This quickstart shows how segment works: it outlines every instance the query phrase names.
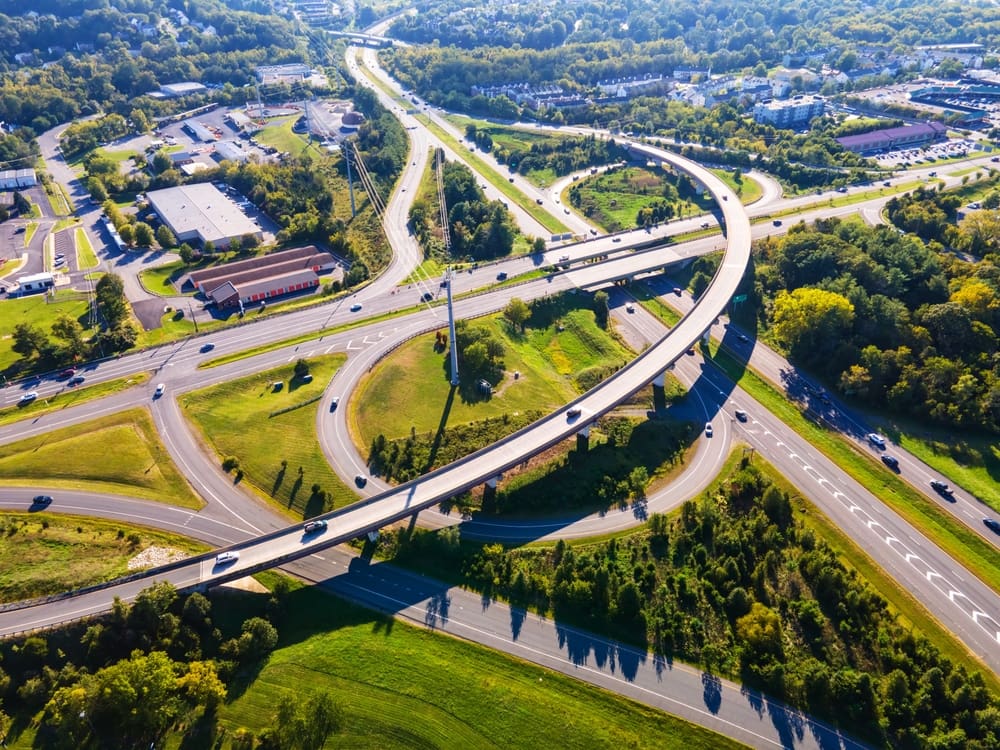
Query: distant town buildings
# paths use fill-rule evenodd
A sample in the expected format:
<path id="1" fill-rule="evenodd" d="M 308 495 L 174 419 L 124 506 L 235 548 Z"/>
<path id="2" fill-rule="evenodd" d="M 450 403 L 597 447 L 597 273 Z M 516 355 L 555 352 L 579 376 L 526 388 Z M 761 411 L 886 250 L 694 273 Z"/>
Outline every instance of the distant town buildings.
<path id="1" fill-rule="evenodd" d="M 794 128 L 806 126 L 811 120 L 824 114 L 826 101 L 822 96 L 798 95 L 788 100 L 772 100 L 760 102 L 755 105 L 753 112 L 755 122 L 771 125 L 778 128 Z"/>

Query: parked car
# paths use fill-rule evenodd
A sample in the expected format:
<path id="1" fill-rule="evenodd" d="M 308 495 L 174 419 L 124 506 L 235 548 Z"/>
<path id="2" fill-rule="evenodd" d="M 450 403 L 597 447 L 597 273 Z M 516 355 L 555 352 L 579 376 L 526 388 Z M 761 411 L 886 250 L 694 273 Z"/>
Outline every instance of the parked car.
<path id="1" fill-rule="evenodd" d="M 328 525 L 326 520 L 313 520 L 305 523 L 302 530 L 307 534 L 322 532 L 326 530 Z"/>

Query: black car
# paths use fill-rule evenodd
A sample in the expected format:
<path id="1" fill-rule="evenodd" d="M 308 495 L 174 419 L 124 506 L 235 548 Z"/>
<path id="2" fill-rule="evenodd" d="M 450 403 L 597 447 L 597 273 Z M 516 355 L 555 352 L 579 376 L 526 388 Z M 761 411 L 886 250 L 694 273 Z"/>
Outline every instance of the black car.
<path id="1" fill-rule="evenodd" d="M 894 457 L 884 453 L 881 457 L 882 462 L 888 467 L 894 471 L 899 472 L 899 465 L 898 460 Z"/>
<path id="2" fill-rule="evenodd" d="M 433 299 L 433 295 L 429 292 L 424 292 L 422 296 L 422 301 L 427 302 L 428 302 Z"/>
<path id="3" fill-rule="evenodd" d="M 994 519 L 990 518 L 984 518 L 983 522 L 989 529 L 995 533 L 1000 534 L 1000 522 Z"/>
<path id="4" fill-rule="evenodd" d="M 952 491 L 948 484 L 939 480 L 931 480 L 930 485 L 935 491 L 942 495 L 950 496 L 952 493 Z"/>
<path id="5" fill-rule="evenodd" d="M 40 505 L 47 505 L 51 503 L 53 498 L 47 495 L 36 495 L 33 499 L 33 504 Z"/>

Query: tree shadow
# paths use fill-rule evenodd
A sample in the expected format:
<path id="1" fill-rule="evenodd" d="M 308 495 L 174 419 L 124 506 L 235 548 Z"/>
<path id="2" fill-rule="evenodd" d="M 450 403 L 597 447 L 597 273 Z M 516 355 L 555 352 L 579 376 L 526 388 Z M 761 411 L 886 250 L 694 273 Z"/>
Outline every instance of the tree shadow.
<path id="1" fill-rule="evenodd" d="M 421 468 L 421 474 L 426 473 L 433 467 L 439 449 L 446 429 L 449 416 L 452 408 L 457 387 L 452 385 L 449 389 L 439 423 L 433 439 L 425 465 Z"/>
<path id="2" fill-rule="evenodd" d="M 288 507 L 291 507 L 295 502 L 298 494 L 304 482 L 304 476 L 300 466 L 300 470 L 290 491 Z"/>
<path id="3" fill-rule="evenodd" d="M 283 463 L 276 476 L 271 491 L 271 497 L 275 497 L 282 484 L 287 470 L 287 464 Z"/>

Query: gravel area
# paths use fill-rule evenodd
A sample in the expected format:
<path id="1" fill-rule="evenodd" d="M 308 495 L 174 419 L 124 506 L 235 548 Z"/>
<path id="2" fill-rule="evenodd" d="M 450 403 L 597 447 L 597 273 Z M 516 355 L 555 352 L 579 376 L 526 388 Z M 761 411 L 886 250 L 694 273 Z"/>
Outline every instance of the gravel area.
<path id="1" fill-rule="evenodd" d="M 128 567 L 130 571 L 165 565 L 172 562 L 183 559 L 190 555 L 180 550 L 173 548 L 152 546 L 144 550 L 129 560 Z"/>

